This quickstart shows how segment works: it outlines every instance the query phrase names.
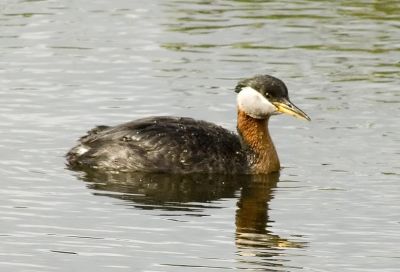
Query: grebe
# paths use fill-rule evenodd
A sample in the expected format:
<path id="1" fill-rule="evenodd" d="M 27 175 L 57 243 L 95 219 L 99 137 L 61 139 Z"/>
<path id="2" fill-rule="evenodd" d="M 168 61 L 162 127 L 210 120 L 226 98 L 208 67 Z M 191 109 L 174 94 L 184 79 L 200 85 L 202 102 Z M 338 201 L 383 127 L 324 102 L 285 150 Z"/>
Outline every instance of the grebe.
<path id="1" fill-rule="evenodd" d="M 152 117 L 140 119 L 115 126 L 100 126 L 93 129 L 80 139 L 78 145 L 72 148 L 67 154 L 68 165 L 73 169 L 81 169 L 88 168 L 117 171 L 128 171 L 178 173 L 264 174 L 280 171 L 280 162 L 275 148 L 268 131 L 268 119 L 273 115 L 284 113 L 307 120 L 311 119 L 289 100 L 287 87 L 280 79 L 267 75 L 258 75 L 253 77 L 239 81 L 235 89 L 237 93 L 237 135 L 215 124 L 184 117 Z"/>

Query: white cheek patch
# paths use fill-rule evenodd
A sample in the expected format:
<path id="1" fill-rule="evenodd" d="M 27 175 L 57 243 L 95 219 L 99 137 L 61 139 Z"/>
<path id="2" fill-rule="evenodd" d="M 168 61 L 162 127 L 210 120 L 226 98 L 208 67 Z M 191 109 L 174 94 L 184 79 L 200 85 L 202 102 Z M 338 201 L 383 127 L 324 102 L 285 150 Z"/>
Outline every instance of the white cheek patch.
<path id="1" fill-rule="evenodd" d="M 270 115 L 274 114 L 276 112 L 277 108 L 258 92 L 250 87 L 244 87 L 239 93 L 237 97 L 237 102 L 239 109 L 243 111 L 248 115 L 254 118 L 263 119 Z"/>

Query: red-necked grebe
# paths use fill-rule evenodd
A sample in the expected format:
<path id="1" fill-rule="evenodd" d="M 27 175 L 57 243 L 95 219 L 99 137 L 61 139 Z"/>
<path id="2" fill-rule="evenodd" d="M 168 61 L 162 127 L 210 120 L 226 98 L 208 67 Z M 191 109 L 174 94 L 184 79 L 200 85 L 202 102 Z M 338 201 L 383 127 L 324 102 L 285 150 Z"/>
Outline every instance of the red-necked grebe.
<path id="1" fill-rule="evenodd" d="M 303 119 L 311 120 L 306 114 L 289 101 L 287 86 L 279 79 L 268 75 L 259 75 L 240 81 L 235 89 L 237 93 L 237 125 L 238 135 L 215 124 L 184 117 L 152 117 L 140 119 L 112 127 L 102 126 L 93 129 L 80 139 L 78 144 L 68 152 L 67 157 L 69 166 L 74 169 L 91 168 L 104 170 L 179 173 L 210 173 L 233 174 L 265 174 L 280 171 L 280 165 L 279 159 L 268 130 L 268 121 L 270 116 L 282 113 L 289 114 Z"/>

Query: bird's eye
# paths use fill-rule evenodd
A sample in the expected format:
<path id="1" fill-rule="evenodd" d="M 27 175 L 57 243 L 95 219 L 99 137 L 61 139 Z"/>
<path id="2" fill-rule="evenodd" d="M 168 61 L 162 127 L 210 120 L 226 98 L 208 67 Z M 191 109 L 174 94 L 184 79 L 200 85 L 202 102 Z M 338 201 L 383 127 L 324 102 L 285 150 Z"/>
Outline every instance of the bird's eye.
<path id="1" fill-rule="evenodd" d="M 269 93 L 265 93 L 265 97 L 269 99 L 271 96 Z"/>

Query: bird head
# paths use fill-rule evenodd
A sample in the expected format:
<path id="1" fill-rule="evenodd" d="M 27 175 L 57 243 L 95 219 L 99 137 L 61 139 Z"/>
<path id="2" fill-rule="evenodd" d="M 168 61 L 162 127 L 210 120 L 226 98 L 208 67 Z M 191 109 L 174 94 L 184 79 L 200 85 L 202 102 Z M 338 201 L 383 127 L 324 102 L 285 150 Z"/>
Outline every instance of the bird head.
<path id="1" fill-rule="evenodd" d="M 272 115 L 280 114 L 282 113 L 291 115 L 298 118 L 310 121 L 310 117 L 304 112 L 292 103 L 289 99 L 287 88 L 283 81 L 275 77 L 267 75 L 257 75 L 257 76 L 239 81 L 239 82 L 234 90 L 238 93 L 237 102 L 239 110 L 243 111 L 250 116 L 257 119 L 265 119 Z"/>

